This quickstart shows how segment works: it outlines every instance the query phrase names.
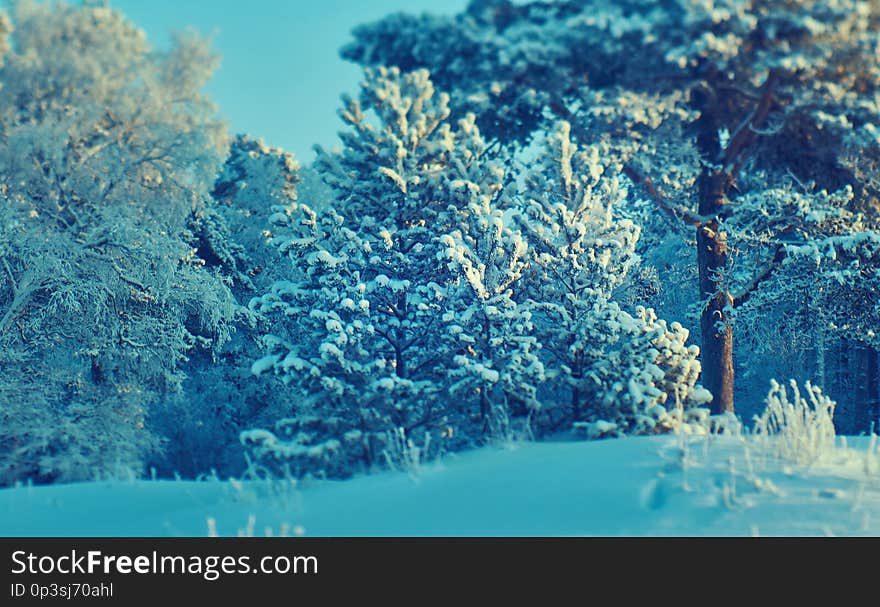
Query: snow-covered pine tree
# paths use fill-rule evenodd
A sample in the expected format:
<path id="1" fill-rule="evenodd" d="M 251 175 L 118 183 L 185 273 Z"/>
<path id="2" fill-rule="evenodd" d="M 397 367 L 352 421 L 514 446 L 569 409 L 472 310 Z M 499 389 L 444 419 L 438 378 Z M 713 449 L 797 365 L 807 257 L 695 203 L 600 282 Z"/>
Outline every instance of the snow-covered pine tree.
<path id="1" fill-rule="evenodd" d="M 715 411 L 734 409 L 734 308 L 751 296 L 747 287 L 767 288 L 763 265 L 781 269 L 785 251 L 776 256 L 778 245 L 793 242 L 784 217 L 768 217 L 769 209 L 738 203 L 741 196 L 815 182 L 817 191 L 837 192 L 849 184 L 853 189 L 852 210 L 877 217 L 878 109 L 872 94 L 880 77 L 876 57 L 880 5 L 874 0 L 842 0 L 833 2 L 721 0 L 529 2 L 506 0 L 472 0 L 465 11 L 455 16 L 410 16 L 398 14 L 354 30 L 355 40 L 343 49 L 344 56 L 364 66 L 378 63 L 430 68 L 437 84 L 453 94 L 453 114 L 476 113 L 478 123 L 500 150 L 518 150 L 557 118 L 571 122 L 575 141 L 602 145 L 606 158 L 622 167 L 635 184 L 626 211 L 639 209 L 648 247 L 661 244 L 656 255 L 642 249 L 648 262 L 656 263 L 663 279 L 690 279 L 693 285 L 670 284 L 666 291 L 692 292 L 700 318 L 704 383 L 712 392 Z M 688 272 L 664 268 L 681 255 L 663 235 L 673 225 L 692 234 L 682 244 L 697 244 L 698 256 Z M 764 218 L 769 228 L 760 248 L 741 241 L 735 225 Z M 652 219 L 658 207 L 673 221 L 664 225 Z M 742 348 L 741 368 L 753 365 L 748 349 Z"/>
<path id="2" fill-rule="evenodd" d="M 457 366 L 467 377 L 473 369 L 464 353 L 455 363 L 456 350 L 468 351 L 459 334 L 449 330 L 465 307 L 458 298 L 466 291 L 456 283 L 462 259 L 450 260 L 449 253 L 473 234 L 460 212 L 483 196 L 492 198 L 497 189 L 497 169 L 479 168 L 485 145 L 471 117 L 449 124 L 448 95 L 435 92 L 426 70 L 403 74 L 397 68 L 367 70 L 359 99 L 345 98 L 341 117 L 350 129 L 340 134 L 345 145 L 340 155 L 319 150 L 316 168 L 335 193 L 336 205 L 319 212 L 300 202 L 288 205 L 273 215 L 273 241 L 292 262 L 290 278 L 274 282 L 269 292 L 253 300 L 250 308 L 275 320 L 272 331 L 264 340 L 269 353 L 252 366 L 256 375 L 271 370 L 303 391 L 303 406 L 291 411 L 290 426 L 314 413 L 337 420 L 334 437 L 296 431 L 299 440 L 335 449 L 341 437 L 346 456 L 367 466 L 381 462 L 387 436 L 400 430 L 416 439 L 430 432 L 467 443 L 480 439 L 467 433 L 470 404 L 450 394 L 452 378 L 446 372 Z M 505 374 L 503 381 L 507 394 L 527 389 Z M 243 434 L 244 441 L 266 444 L 266 434 Z M 515 271 L 518 243 L 509 242 Z M 486 369 L 485 378 L 495 379 L 491 369 Z"/>
<path id="3" fill-rule="evenodd" d="M 449 183 L 450 214 L 453 231 L 440 237 L 441 253 L 453 275 L 453 281 L 448 290 L 450 303 L 443 320 L 457 351 L 453 359 L 456 366 L 449 374 L 456 381 L 449 387 L 453 397 L 467 402 L 478 401 L 477 411 L 486 431 L 498 438 L 508 437 L 517 430 L 509 426 L 514 417 L 525 421 L 525 426 L 518 431 L 528 431 L 529 417 L 540 408 L 536 390 L 544 378 L 543 366 L 537 352 L 539 346 L 533 332 L 529 307 L 524 304 L 525 287 L 521 284 L 529 261 L 527 244 L 513 218 L 515 213 L 510 196 L 511 186 L 505 189 L 503 169 L 475 156 L 467 165 L 457 164 L 452 171 L 456 178 Z M 471 115 L 461 122 L 463 127 L 477 131 Z"/>
<path id="4" fill-rule="evenodd" d="M 606 175 L 597 147 L 578 148 L 571 140 L 569 124 L 562 122 L 549 138 L 546 153 L 527 178 L 526 207 L 519 219 L 531 248 L 529 296 L 547 370 L 546 399 L 566 404 L 551 411 L 553 425 L 602 421 L 619 432 L 652 432 L 675 423 L 674 412 L 705 403 L 709 394 L 696 383 L 700 370 L 697 347 L 685 345 L 689 333 L 676 322 L 669 327 L 650 310 L 639 308 L 635 317 L 622 309 L 614 300 L 614 293 L 638 260 L 634 250 L 640 231 L 631 221 L 615 217 L 615 206 L 624 196 L 615 177 Z"/>

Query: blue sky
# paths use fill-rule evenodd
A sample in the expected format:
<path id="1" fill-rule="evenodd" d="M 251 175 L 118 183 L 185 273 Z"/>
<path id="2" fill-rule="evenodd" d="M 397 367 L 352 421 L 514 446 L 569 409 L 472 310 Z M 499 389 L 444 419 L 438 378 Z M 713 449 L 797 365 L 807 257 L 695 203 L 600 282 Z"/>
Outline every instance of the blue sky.
<path id="1" fill-rule="evenodd" d="M 464 10 L 467 0 L 249 0 L 111 0 L 111 6 L 120 10 L 145 31 L 157 47 L 167 44 L 169 31 L 190 26 L 206 34 L 214 34 L 214 47 L 223 54 L 223 62 L 208 90 L 230 123 L 234 132 L 247 132 L 263 138 L 268 144 L 283 147 L 305 163 L 313 160 L 312 144 L 334 145 L 340 125 L 336 112 L 341 92 L 356 92 L 360 69 L 340 59 L 337 50 L 350 39 L 350 31 L 357 24 L 375 20 L 391 12 L 428 12 L 450 14 Z"/>

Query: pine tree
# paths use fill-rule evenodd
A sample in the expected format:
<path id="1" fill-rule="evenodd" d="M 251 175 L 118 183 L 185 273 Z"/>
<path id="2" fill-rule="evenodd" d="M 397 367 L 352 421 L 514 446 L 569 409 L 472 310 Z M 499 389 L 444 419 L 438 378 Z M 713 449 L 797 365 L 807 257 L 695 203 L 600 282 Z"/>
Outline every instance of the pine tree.
<path id="1" fill-rule="evenodd" d="M 490 140 L 508 157 L 523 149 L 554 120 L 568 120 L 577 143 L 599 146 L 608 165 L 615 165 L 634 183 L 625 206 L 649 234 L 643 243 L 670 251 L 663 231 L 690 232 L 698 250 L 693 272 L 666 271 L 665 277 L 694 278 L 705 385 L 712 391 L 714 411 L 733 410 L 735 309 L 782 267 L 790 245 L 808 245 L 805 235 L 788 230 L 786 216 L 768 216 L 770 208 L 739 203 L 746 195 L 756 201 L 790 187 L 814 182 L 812 206 L 818 210 L 825 193 L 840 194 L 852 187 L 850 210 L 863 214 L 865 229 L 877 228 L 878 111 L 870 93 L 880 77 L 874 54 L 880 10 L 876 1 L 844 0 L 837 3 L 733 0 L 653 2 L 649 0 L 515 3 L 508 0 L 473 0 L 462 14 L 452 17 L 395 15 L 355 30 L 355 40 L 342 50 L 345 57 L 363 65 L 378 63 L 430 69 L 436 81 L 453 94 L 452 115 L 473 112 Z M 762 246 L 736 227 L 763 221 L 767 227 Z M 642 247 L 646 259 L 663 267 L 663 258 Z M 655 219 L 658 207 L 673 223 L 661 224 Z M 746 278 L 742 270 L 750 266 L 755 272 Z"/>
<path id="2" fill-rule="evenodd" d="M 601 420 L 613 424 L 623 432 L 654 431 L 657 420 L 671 425 L 673 412 L 705 403 L 707 392 L 695 384 L 701 368 L 696 359 L 699 349 L 684 345 L 689 333 L 676 323 L 669 327 L 650 310 L 639 308 L 635 317 L 622 309 L 614 299 L 615 289 L 622 285 L 630 269 L 639 262 L 634 250 L 640 231 L 631 221 L 615 217 L 615 207 L 624 197 L 615 178 L 607 175 L 596 147 L 581 149 L 571 142 L 569 124 L 561 123 L 549 138 L 547 152 L 528 178 L 526 193 L 527 205 L 520 220 L 530 245 L 533 265 L 529 294 L 540 342 L 548 368 L 548 399 L 567 403 L 567 410 L 557 411 L 555 424 Z"/>
<path id="3" fill-rule="evenodd" d="M 515 209 L 508 190 L 504 191 L 504 172 L 498 166 L 473 163 L 469 170 L 450 183 L 450 213 L 454 228 L 451 232 L 440 237 L 440 258 L 446 260 L 453 277 L 449 291 L 451 303 L 443 319 L 458 352 L 453 359 L 456 368 L 449 373 L 456 381 L 450 388 L 451 394 L 467 402 L 475 396 L 484 429 L 495 435 L 509 435 L 511 418 L 530 418 L 540 407 L 537 396 L 538 385 L 544 380 L 544 369 L 537 352 L 540 347 L 533 333 L 532 313 L 524 299 L 526 292 L 524 281 L 529 262 L 528 246 L 514 220 Z M 469 128 L 477 129 L 469 120 Z"/>
<path id="4" fill-rule="evenodd" d="M 440 249 L 440 239 L 460 225 L 457 210 L 450 210 L 449 191 L 469 187 L 463 179 L 480 159 L 483 143 L 471 118 L 449 125 L 448 95 L 436 93 L 426 71 L 402 74 L 396 69 L 367 70 L 359 99 L 345 98 L 341 116 L 350 129 L 341 134 L 345 147 L 340 155 L 319 150 L 316 168 L 336 193 L 336 205 L 318 212 L 299 202 L 278 209 L 273 218 L 273 240 L 280 252 L 291 260 L 291 277 L 274 283 L 269 292 L 252 301 L 251 309 L 276 319 L 273 332 L 264 339 L 269 353 L 254 364 L 254 373 L 272 370 L 284 380 L 299 386 L 308 403 L 292 417 L 303 417 L 317 410 L 342 420 L 337 426 L 359 439 L 355 446 L 367 466 L 380 462 L 388 433 L 402 429 L 407 435 L 435 431 L 441 434 L 467 416 L 466 407 L 455 407 L 449 397 L 446 370 L 453 367 L 451 344 L 454 337 L 444 330 L 453 300 L 453 276 Z M 367 113 L 375 114 L 377 122 L 370 122 Z"/>

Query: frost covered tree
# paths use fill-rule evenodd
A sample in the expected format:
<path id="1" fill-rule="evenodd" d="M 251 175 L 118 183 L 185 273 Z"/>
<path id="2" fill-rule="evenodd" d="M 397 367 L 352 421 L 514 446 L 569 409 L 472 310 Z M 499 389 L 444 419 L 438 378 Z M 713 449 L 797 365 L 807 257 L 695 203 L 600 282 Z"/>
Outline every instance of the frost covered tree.
<path id="1" fill-rule="evenodd" d="M 260 467 L 299 475 L 310 469 L 332 475 L 381 462 L 380 454 L 428 433 L 433 444 L 456 450 L 490 437 L 505 438 L 539 420 L 539 431 L 556 431 L 562 424 L 602 422 L 600 434 L 661 431 L 683 421 L 682 412 L 706 401 L 707 393 L 698 384 L 697 348 L 685 343 L 689 333 L 677 324 L 669 326 L 643 307 L 627 314 L 614 300 L 614 293 L 637 260 L 634 250 L 639 231 L 630 221 L 615 217 L 612 208 L 622 195 L 615 178 L 605 178 L 595 147 L 579 152 L 563 124 L 526 178 L 517 178 L 489 159 L 489 151 L 471 113 L 450 124 L 448 96 L 435 93 L 425 70 L 406 73 L 381 67 L 367 70 L 359 100 L 347 98 L 341 116 L 350 128 L 341 134 L 345 147 L 338 155 L 320 150 L 316 169 L 335 192 L 336 204 L 319 212 L 300 202 L 279 206 L 272 219 L 273 242 L 291 262 L 288 275 L 251 303 L 251 309 L 275 324 L 264 340 L 268 353 L 253 364 L 255 375 L 271 371 L 302 391 L 301 404 L 271 429 L 254 429 L 241 437 Z M 555 406 L 564 393 L 572 408 Z"/>
<path id="2" fill-rule="evenodd" d="M 485 431 L 502 438 L 514 431 L 509 425 L 512 418 L 525 418 L 527 422 L 539 410 L 538 387 L 544 379 L 544 366 L 539 356 L 540 345 L 536 339 L 524 279 L 530 262 L 528 245 L 515 221 L 517 210 L 510 198 L 510 188 L 504 188 L 504 173 L 497 165 L 475 162 L 469 165 L 458 164 L 451 170 L 455 179 L 448 184 L 452 230 L 441 236 L 439 258 L 445 260 L 452 275 L 448 306 L 442 320 L 455 345 L 454 368 L 448 372 L 455 382 L 448 389 L 453 397 L 469 401 L 474 395 L 479 402 L 479 412 Z M 463 124 L 476 131 L 471 118 Z"/>
<path id="3" fill-rule="evenodd" d="M 550 400 L 568 402 L 561 419 L 580 424 L 600 421 L 620 432 L 649 432 L 673 425 L 675 412 L 705 403 L 709 394 L 696 383 L 700 372 L 697 347 L 685 345 L 689 333 L 676 322 L 668 327 L 653 311 L 639 307 L 633 316 L 619 306 L 613 295 L 638 260 L 635 249 L 640 230 L 631 221 L 614 216 L 623 196 L 616 178 L 607 174 L 596 147 L 578 148 L 570 139 L 570 124 L 562 122 L 549 138 L 547 149 L 529 175 L 525 189 L 525 209 L 519 219 L 531 248 L 529 299 L 548 368 L 546 390 L 551 392 Z"/>
<path id="4" fill-rule="evenodd" d="M 151 51 L 143 33 L 113 10 L 102 6 L 22 1 L 12 4 L 12 38 L 0 76 L 0 358 L 6 374 L 0 390 L 0 482 L 74 480 L 142 468 L 149 453 L 160 447 L 150 414 L 161 395 L 179 390 L 189 356 L 201 350 L 215 356 L 228 338 L 238 309 L 223 275 L 207 269 L 197 247 L 198 218 L 226 149 L 225 130 L 201 90 L 217 61 L 205 42 L 191 34 L 178 35 L 168 52 Z"/>
<path id="5" fill-rule="evenodd" d="M 500 331 L 515 320 L 503 300 L 523 255 L 515 235 L 499 224 L 498 211 L 491 201 L 500 193 L 499 170 L 482 164 L 485 145 L 471 116 L 450 124 L 447 95 L 435 92 L 426 70 L 403 74 L 398 69 L 368 70 L 358 99 L 345 97 L 341 116 L 349 129 L 341 134 L 345 149 L 337 155 L 320 149 L 315 167 L 334 191 L 336 204 L 319 212 L 299 202 L 280 207 L 272 218 L 273 243 L 291 262 L 289 278 L 274 282 L 269 292 L 253 300 L 250 308 L 274 321 L 273 330 L 264 340 L 269 353 L 253 365 L 256 375 L 270 370 L 298 386 L 308 398 L 287 425 L 305 446 L 317 447 L 321 432 L 303 432 L 296 421 L 318 412 L 337 426 L 336 437 L 321 443 L 325 448 L 311 451 L 318 460 L 327 449 L 339 449 L 339 437 L 344 436 L 343 451 L 367 466 L 380 462 L 390 432 L 401 430 L 409 437 L 431 432 L 457 442 L 480 439 L 467 429 L 474 409 L 485 428 L 494 403 L 515 401 L 528 408 L 534 389 L 524 377 L 532 372 L 526 318 L 518 328 L 524 339 Z M 248 442 L 264 446 L 275 434 L 245 434 Z"/>
<path id="6" fill-rule="evenodd" d="M 766 276 L 766 288 L 757 291 L 738 309 L 738 320 L 753 343 L 749 344 L 754 352 L 768 360 L 774 359 L 782 348 L 812 353 L 809 358 L 800 361 L 801 369 L 784 369 L 791 375 L 797 374 L 813 378 L 828 388 L 829 393 L 844 393 L 852 403 L 835 418 L 842 431 L 854 434 L 878 425 L 878 345 L 877 328 L 880 321 L 880 256 L 880 235 L 867 228 L 861 215 L 851 210 L 854 194 L 849 188 L 837 195 L 822 194 L 824 201 L 818 214 L 810 205 L 819 194 L 807 196 L 799 192 L 777 192 L 764 200 L 765 204 L 784 204 L 789 207 L 784 214 L 804 233 L 815 235 L 804 243 L 787 245 L 780 267 Z"/>
<path id="7" fill-rule="evenodd" d="M 661 208 L 678 227 L 693 230 L 695 244 L 704 383 L 712 393 L 714 410 L 733 410 L 733 333 L 735 309 L 780 270 L 791 246 L 809 246 L 808 240 L 823 236 L 801 232 L 783 216 L 773 216 L 761 201 L 812 182 L 813 187 L 804 192 L 816 214 L 827 197 L 852 188 L 851 211 L 865 215 L 865 227 L 875 228 L 878 107 L 872 93 L 880 75 L 875 57 L 880 6 L 871 0 L 810 1 L 676 0 L 671 2 L 587 0 L 518 3 L 507 0 L 473 0 L 463 14 L 452 17 L 395 15 L 355 30 L 355 41 L 343 49 L 343 56 L 365 66 L 377 63 L 430 69 L 436 82 L 453 94 L 453 116 L 471 112 L 496 149 L 514 154 L 557 119 L 569 121 L 576 142 L 600 146 L 604 155 L 636 184 L 626 206 L 631 209 Z M 641 220 L 648 233 L 663 229 L 654 219 Z M 762 222 L 762 241 L 751 236 L 760 231 L 736 229 Z"/>
<path id="8" fill-rule="evenodd" d="M 253 360 L 261 355 L 260 337 L 267 329 L 259 317 L 243 310 L 235 330 L 218 353 L 202 350 L 190 353 L 180 391 L 167 395 L 154 408 L 154 426 L 167 439 L 162 458 L 154 463 L 160 475 L 178 474 L 189 478 L 213 470 L 222 476 L 240 474 L 246 465 L 238 437 L 242 431 L 257 424 L 273 423 L 284 414 L 287 405 L 295 396 L 291 388 L 268 380 L 254 381 L 250 369 Z M 193 232 L 199 257 L 212 272 L 217 272 L 226 279 L 237 301 L 246 304 L 254 295 L 266 291 L 273 281 L 286 273 L 286 265 L 270 242 L 268 219 L 275 207 L 286 205 L 297 200 L 300 168 L 290 153 L 247 135 L 239 135 L 234 138 L 213 186 L 210 203 L 200 207 L 194 217 Z"/>
<path id="9" fill-rule="evenodd" d="M 297 200 L 297 189 L 300 182 L 300 165 L 289 152 L 266 145 L 263 141 L 241 134 L 231 143 L 229 155 L 215 183 L 212 195 L 217 205 L 209 209 L 223 217 L 217 229 L 227 228 L 229 234 L 206 235 L 205 241 L 209 247 L 219 242 L 218 251 L 211 251 L 216 263 L 242 276 L 240 281 L 249 287 L 261 290 L 272 280 L 266 278 L 266 271 L 274 266 L 277 252 L 271 245 L 267 219 L 272 215 L 274 207 L 284 207 Z"/>

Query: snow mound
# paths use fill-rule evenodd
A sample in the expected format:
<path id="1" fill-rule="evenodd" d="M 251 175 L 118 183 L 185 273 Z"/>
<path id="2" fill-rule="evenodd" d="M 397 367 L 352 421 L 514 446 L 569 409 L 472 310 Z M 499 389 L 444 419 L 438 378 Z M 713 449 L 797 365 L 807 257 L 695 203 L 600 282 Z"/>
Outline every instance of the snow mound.
<path id="1" fill-rule="evenodd" d="M 641 437 L 597 441 L 517 444 L 513 449 L 489 448 L 457 455 L 421 467 L 418 475 L 390 472 L 341 481 L 111 481 L 34 487 L 24 486 L 0 491 L 0 536 L 174 536 L 239 535 L 380 536 L 575 536 L 880 535 L 880 458 L 876 438 L 841 439 L 821 463 L 806 467 L 774 455 L 755 437 L 730 431 L 720 434 Z"/>

